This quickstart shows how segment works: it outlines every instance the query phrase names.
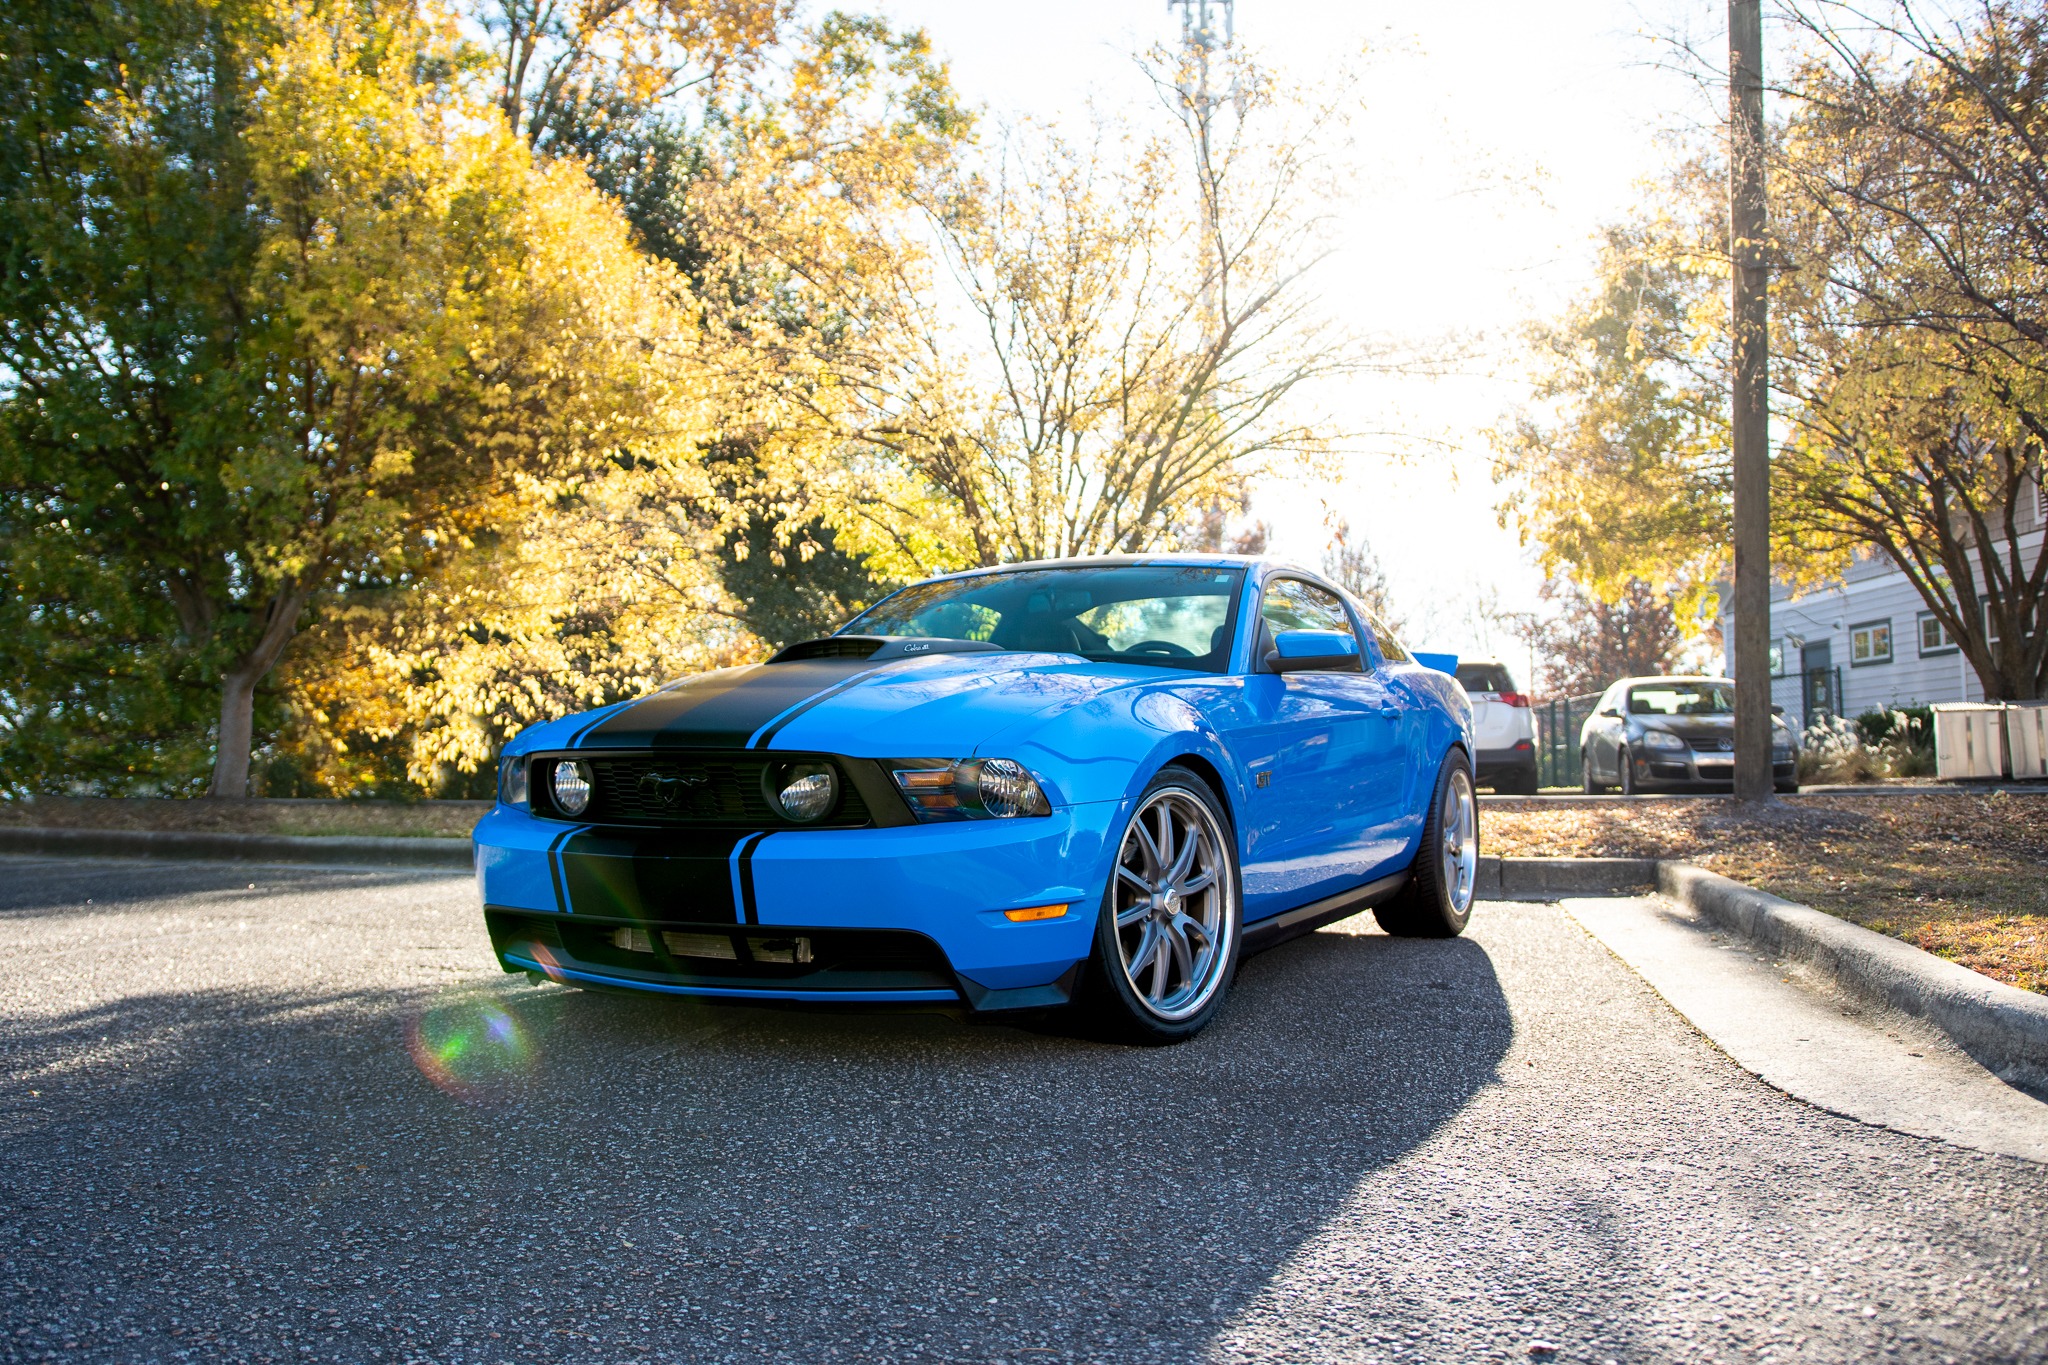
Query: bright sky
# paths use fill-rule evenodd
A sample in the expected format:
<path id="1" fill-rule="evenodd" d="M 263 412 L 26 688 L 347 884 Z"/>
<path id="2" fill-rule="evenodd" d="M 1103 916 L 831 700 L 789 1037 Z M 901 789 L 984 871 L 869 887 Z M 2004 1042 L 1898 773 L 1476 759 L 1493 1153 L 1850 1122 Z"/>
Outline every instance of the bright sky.
<path id="1" fill-rule="evenodd" d="M 1688 78 L 1660 68 L 1663 35 L 1688 34 L 1706 51 L 1722 47 L 1724 7 L 1709 0 L 1474 0 L 1429 6 L 1380 0 L 1238 0 L 1236 34 L 1279 68 L 1313 77 L 1337 58 L 1369 49 L 1360 190 L 1338 256 L 1322 268 L 1327 304 L 1365 330 L 1418 339 L 1449 333 L 1478 339 L 1483 358 L 1452 379 L 1358 382 L 1324 400 L 1349 428 L 1400 431 L 1441 451 L 1403 464 L 1372 456 L 1355 458 L 1336 489 L 1273 481 L 1260 488 L 1253 513 L 1275 525 L 1274 551 L 1316 566 L 1329 540 L 1325 511 L 1346 517 L 1384 562 L 1413 646 L 1518 657 L 1518 646 L 1478 623 L 1482 606 L 1534 610 L 1540 578 L 1526 553 L 1497 525 L 1485 434 L 1525 397 L 1515 366 L 1515 332 L 1525 321 L 1554 313 L 1590 281 L 1596 228 L 1622 214 L 1658 157 L 1657 132 L 1713 117 L 1714 107 Z M 1180 32 L 1164 0 L 879 0 L 897 21 L 925 26 L 964 92 L 995 115 L 1078 116 L 1089 99 L 1110 109 L 1149 97 L 1126 54 Z"/>

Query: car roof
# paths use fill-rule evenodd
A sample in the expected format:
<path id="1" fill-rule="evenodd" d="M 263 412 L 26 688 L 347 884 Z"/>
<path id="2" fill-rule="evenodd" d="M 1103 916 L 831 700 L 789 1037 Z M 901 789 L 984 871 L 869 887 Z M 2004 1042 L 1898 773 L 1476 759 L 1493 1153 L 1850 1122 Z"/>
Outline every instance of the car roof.
<path id="1" fill-rule="evenodd" d="M 1644 675 L 1619 679 L 1615 685 L 1630 686 L 1638 684 L 1677 682 L 1701 682 L 1733 685 L 1733 679 L 1724 676 L 1710 675 Z"/>
<path id="2" fill-rule="evenodd" d="M 1263 555 L 1228 554 L 1217 552 L 1193 552 L 1128 555 L 1103 555 L 1039 560 L 973 568 L 932 576 L 921 581 L 944 581 L 981 575 L 1022 571 L 1100 567 L 1141 566 L 1231 567 L 1263 571 L 1261 575 L 1277 572 L 1295 573 L 1320 581 L 1327 581 L 1325 575 L 1295 563 Z"/>

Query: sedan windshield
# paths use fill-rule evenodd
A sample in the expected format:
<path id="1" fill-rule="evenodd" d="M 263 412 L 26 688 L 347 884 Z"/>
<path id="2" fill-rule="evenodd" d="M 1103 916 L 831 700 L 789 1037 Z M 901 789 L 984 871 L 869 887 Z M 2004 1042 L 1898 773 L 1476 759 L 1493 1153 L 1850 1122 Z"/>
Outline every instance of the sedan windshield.
<path id="1" fill-rule="evenodd" d="M 1071 653 L 1093 660 L 1133 662 L 1222 673 L 1227 667 L 1243 569 L 1194 566 L 1124 565 L 1009 571 L 913 585 L 888 597 L 844 627 L 842 633 L 987 641 L 1011 650 Z"/>
<path id="2" fill-rule="evenodd" d="M 1672 682 L 1635 686 L 1629 692 L 1629 713 L 1635 715 L 1690 716 L 1733 715 L 1733 684 L 1725 682 L 1708 681 L 1704 682 Z"/>

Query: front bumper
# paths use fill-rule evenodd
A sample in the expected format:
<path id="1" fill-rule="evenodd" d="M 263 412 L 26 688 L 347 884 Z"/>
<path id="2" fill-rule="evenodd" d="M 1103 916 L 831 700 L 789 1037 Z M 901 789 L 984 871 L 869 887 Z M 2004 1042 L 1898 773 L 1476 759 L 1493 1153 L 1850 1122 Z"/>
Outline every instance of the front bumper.
<path id="1" fill-rule="evenodd" d="M 1477 749 L 1474 755 L 1474 779 L 1482 781 L 1504 772 L 1536 772 L 1537 760 L 1533 741 L 1522 740 L 1509 747 Z"/>
<path id="2" fill-rule="evenodd" d="M 762 833 L 577 827 L 499 805 L 476 829 L 477 874 L 495 951 L 506 971 L 537 971 L 583 984 L 708 997 L 912 1004 L 962 1004 L 981 1011 L 1063 1004 L 1092 943 L 1120 802 L 1066 806 L 1048 817 L 938 825 Z M 1069 905 L 1061 918 L 1014 923 L 1003 911 L 1052 904 Z M 619 930 L 641 931 L 645 952 L 620 948 Z M 708 941 L 716 956 L 667 951 L 671 943 L 703 946 Z M 798 938 L 809 961 L 791 961 Z"/>
<path id="3" fill-rule="evenodd" d="M 1708 791 L 1730 790 L 1733 785 L 1733 754 L 1648 750 L 1631 754 L 1636 785 L 1642 789 L 1688 789 Z M 1773 782 L 1780 785 L 1788 784 L 1796 778 L 1797 761 L 1796 755 L 1772 761 Z"/>

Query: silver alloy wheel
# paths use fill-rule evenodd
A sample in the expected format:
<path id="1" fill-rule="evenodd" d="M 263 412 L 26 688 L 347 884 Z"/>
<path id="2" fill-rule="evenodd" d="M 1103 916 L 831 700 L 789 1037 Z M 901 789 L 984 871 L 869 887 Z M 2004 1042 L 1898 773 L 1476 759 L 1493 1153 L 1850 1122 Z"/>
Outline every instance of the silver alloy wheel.
<path id="1" fill-rule="evenodd" d="M 1472 903 L 1478 857 L 1476 803 L 1471 778 L 1463 767 L 1454 767 L 1447 783 L 1439 816 L 1442 838 L 1440 853 L 1442 884 L 1455 912 L 1462 916 Z"/>
<path id="2" fill-rule="evenodd" d="M 1119 852 L 1112 900 L 1122 969 L 1138 1001 L 1155 1017 L 1171 1023 L 1200 1012 L 1221 985 L 1235 930 L 1233 903 L 1236 889 L 1227 859 L 1228 839 L 1208 805 L 1187 788 L 1165 787 L 1153 792 L 1128 823 Z"/>

